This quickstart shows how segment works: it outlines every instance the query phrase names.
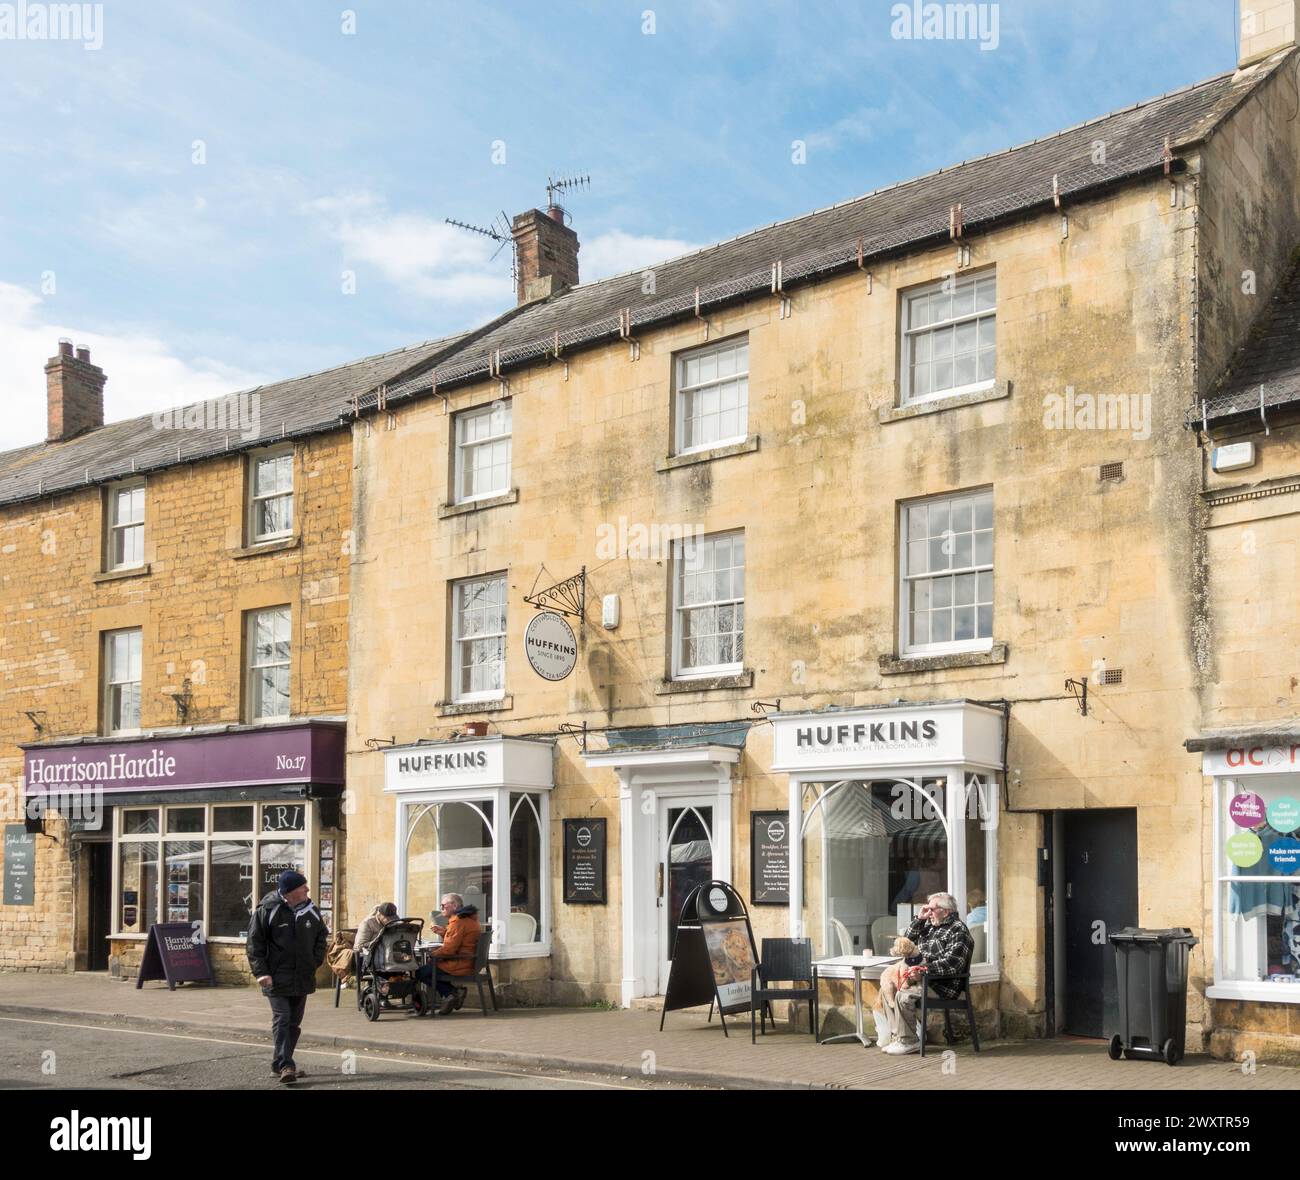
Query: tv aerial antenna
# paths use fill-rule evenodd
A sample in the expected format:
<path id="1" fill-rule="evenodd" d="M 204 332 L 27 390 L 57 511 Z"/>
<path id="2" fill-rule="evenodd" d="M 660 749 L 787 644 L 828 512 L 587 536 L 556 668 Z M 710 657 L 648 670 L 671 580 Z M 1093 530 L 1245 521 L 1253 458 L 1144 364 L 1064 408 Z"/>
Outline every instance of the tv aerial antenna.
<path id="1" fill-rule="evenodd" d="M 590 187 L 590 177 L 588 173 L 578 175 L 563 175 L 556 177 L 548 176 L 547 186 L 548 200 L 548 213 L 553 216 L 555 212 L 560 212 L 561 220 L 568 218 L 568 213 L 560 203 L 559 197 L 576 190 Z"/>
<path id="2" fill-rule="evenodd" d="M 490 261 L 494 261 L 508 244 L 511 248 L 511 279 L 517 281 L 517 253 L 511 227 L 511 223 L 505 212 L 501 211 L 487 227 L 480 226 L 450 218 L 445 218 L 445 223 L 486 237 L 498 243 L 497 249 L 492 253 Z"/>

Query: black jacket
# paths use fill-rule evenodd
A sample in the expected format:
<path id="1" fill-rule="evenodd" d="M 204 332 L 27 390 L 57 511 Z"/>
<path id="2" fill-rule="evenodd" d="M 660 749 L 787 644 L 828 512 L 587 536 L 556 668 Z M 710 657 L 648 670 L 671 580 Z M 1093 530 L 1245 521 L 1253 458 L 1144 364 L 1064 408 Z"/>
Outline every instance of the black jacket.
<path id="1" fill-rule="evenodd" d="M 254 977 L 271 975 L 272 987 L 263 989 L 264 994 L 278 996 L 304 996 L 316 991 L 315 975 L 326 957 L 328 933 L 324 922 L 314 903 L 295 917 L 292 908 L 285 903 L 278 893 L 273 891 L 265 896 L 254 913 L 246 945 L 248 960 Z"/>

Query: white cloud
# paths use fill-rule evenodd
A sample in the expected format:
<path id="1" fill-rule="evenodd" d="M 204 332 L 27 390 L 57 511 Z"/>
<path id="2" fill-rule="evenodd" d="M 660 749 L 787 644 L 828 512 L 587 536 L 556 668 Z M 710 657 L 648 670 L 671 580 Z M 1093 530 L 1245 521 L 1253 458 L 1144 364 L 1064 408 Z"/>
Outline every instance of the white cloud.
<path id="1" fill-rule="evenodd" d="M 508 242 L 500 255 L 493 259 L 498 243 L 420 214 L 390 212 L 383 198 L 364 192 L 317 199 L 306 203 L 303 210 L 317 218 L 325 232 L 342 245 L 344 265 L 364 264 L 375 268 L 383 278 L 404 293 L 420 298 L 452 304 L 492 305 L 494 309 L 508 307 L 515 297 L 510 279 Z M 358 276 L 358 284 L 366 282 L 364 272 Z"/>
<path id="2" fill-rule="evenodd" d="M 628 234 L 620 229 L 593 236 L 590 241 L 580 241 L 579 264 L 580 278 L 585 282 L 660 263 L 677 256 L 699 249 L 699 245 L 678 239 Z"/>
<path id="3" fill-rule="evenodd" d="M 186 359 L 176 355 L 162 338 L 137 327 L 103 326 L 103 331 L 89 331 L 61 320 L 51 303 L 23 286 L 0 282 L 0 402 L 6 409 L 0 420 L 0 452 L 45 440 L 46 429 L 45 361 L 56 352 L 59 337 L 71 337 L 77 346 L 90 348 L 92 362 L 106 370 L 105 417 L 110 422 L 234 392 L 266 382 L 267 378 L 202 356 Z"/>

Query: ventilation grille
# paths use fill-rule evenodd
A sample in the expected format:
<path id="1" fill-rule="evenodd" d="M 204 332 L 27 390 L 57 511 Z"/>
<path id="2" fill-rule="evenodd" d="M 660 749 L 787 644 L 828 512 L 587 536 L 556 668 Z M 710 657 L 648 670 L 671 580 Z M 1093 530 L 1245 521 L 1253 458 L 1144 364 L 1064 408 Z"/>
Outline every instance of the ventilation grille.
<path id="1" fill-rule="evenodd" d="M 1122 684 L 1124 674 L 1123 669 L 1107 669 L 1102 672 L 1101 684 L 1110 685 Z"/>
<path id="2" fill-rule="evenodd" d="M 1124 466 L 1123 462 L 1111 462 L 1100 465 L 1099 476 L 1100 481 L 1116 481 L 1124 479 Z"/>

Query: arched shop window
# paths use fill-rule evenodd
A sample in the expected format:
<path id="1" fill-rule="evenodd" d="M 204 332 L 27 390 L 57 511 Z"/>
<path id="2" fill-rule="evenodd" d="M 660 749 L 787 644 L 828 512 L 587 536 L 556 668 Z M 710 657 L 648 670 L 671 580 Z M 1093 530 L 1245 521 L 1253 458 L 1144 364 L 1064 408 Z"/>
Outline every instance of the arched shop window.
<path id="1" fill-rule="evenodd" d="M 492 790 L 481 797 L 439 801 L 427 799 L 403 802 L 405 844 L 399 904 L 404 914 L 429 920 L 445 894 L 457 893 L 477 909 L 480 923 L 493 926 L 493 943 L 496 953 L 543 953 L 547 942 L 546 801 L 544 793 Z"/>
<path id="2" fill-rule="evenodd" d="M 947 777 L 863 780 L 845 779 L 802 783 L 802 930 L 813 941 L 816 956 L 887 954 L 894 938 L 905 929 L 930 894 L 946 891 L 955 894 L 975 941 L 972 965 L 991 961 L 987 933 L 992 892 L 990 876 L 996 807 L 991 781 L 965 776 L 966 797 L 960 810 L 949 809 Z M 960 819 L 955 837 L 950 827 L 954 813 Z M 954 880 L 958 865 L 964 862 L 963 880 Z M 960 841 L 961 856 L 954 855 L 954 840 Z"/>

